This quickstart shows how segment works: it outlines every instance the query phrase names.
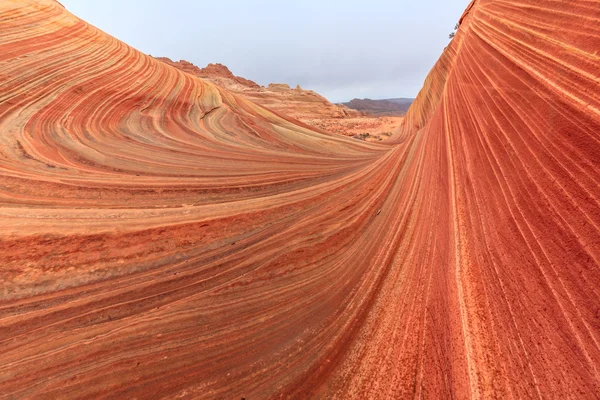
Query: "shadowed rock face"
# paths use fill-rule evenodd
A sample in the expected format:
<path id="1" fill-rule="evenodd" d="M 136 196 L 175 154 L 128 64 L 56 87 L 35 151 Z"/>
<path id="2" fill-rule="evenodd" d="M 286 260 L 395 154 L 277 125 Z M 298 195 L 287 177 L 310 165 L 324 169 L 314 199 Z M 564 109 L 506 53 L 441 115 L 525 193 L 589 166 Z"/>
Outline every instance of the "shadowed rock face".
<path id="1" fill-rule="evenodd" d="M 462 18 L 460 28 L 427 79 L 403 126 L 383 145 L 315 132 L 297 121 L 272 112 L 244 98 L 142 54 L 69 14 L 54 0 L 0 1 L 0 393 L 8 397 L 123 398 L 161 397 L 216 398 L 440 398 L 493 397 L 594 398 L 600 391 L 600 142 L 599 58 L 600 8 L 595 1 L 477 1 Z"/>

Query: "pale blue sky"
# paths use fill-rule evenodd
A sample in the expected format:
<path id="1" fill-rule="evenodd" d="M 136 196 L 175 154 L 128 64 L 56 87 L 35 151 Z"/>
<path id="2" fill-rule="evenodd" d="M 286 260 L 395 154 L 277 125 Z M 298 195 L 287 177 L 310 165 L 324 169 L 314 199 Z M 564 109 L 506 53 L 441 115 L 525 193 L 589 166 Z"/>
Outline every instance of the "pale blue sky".
<path id="1" fill-rule="evenodd" d="M 175 60 L 184 59 L 202 67 L 209 63 L 219 62 L 228 66 L 233 73 L 266 85 L 272 81 L 315 90 L 335 102 L 350 100 L 355 97 L 384 98 L 416 96 L 426 75 L 448 43 L 448 36 L 470 0 L 314 0 L 293 1 L 277 0 L 144 0 L 59 0 L 69 11 L 143 52 L 156 56 L 165 56 Z"/>

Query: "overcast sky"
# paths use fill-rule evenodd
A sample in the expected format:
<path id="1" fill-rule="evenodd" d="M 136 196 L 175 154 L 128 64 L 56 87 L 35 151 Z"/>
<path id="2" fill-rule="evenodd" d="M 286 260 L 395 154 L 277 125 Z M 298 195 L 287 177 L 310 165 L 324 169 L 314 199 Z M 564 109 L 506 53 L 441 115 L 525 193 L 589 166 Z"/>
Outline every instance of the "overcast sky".
<path id="1" fill-rule="evenodd" d="M 59 0 L 74 14 L 141 51 L 154 56 L 165 56 L 175 60 L 185 59 L 203 68 L 208 63 L 219 62 L 228 66 L 233 73 L 266 85 L 272 81 L 315 90 L 334 102 L 366 97 L 373 98 L 415 97 L 425 77 L 449 41 L 448 36 L 470 0 L 246 0 Z"/>

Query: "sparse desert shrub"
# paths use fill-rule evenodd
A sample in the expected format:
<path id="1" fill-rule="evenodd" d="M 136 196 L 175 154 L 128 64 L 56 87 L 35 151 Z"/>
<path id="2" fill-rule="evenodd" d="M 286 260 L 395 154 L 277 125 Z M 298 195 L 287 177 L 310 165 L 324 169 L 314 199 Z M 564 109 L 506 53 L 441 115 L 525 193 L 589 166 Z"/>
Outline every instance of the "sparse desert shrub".
<path id="1" fill-rule="evenodd" d="M 456 33 L 455 33 L 458 29 L 460 25 L 460 23 L 456 23 L 455 27 L 454 28 L 454 32 L 451 32 L 449 35 L 449 39 L 451 39 L 455 37 Z"/>
<path id="2" fill-rule="evenodd" d="M 353 138 L 364 141 L 371 136 L 369 133 L 360 133 L 362 134 L 357 134 L 353 136 Z"/>

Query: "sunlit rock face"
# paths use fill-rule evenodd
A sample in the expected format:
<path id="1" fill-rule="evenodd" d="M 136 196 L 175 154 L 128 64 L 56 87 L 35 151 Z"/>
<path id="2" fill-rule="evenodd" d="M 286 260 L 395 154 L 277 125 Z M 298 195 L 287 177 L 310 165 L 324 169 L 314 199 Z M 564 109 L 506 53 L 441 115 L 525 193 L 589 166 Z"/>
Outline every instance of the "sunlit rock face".
<path id="1" fill-rule="evenodd" d="M 600 58 L 600 3 L 593 1 L 477 1 L 468 7 L 456 35 L 434 67 L 400 129 L 387 141 L 374 144 L 316 131 L 283 113 L 275 113 L 237 94 L 139 52 L 82 21 L 51 0 L 0 0 L 0 394 L 9 398 L 413 398 L 595 398 L 600 391 Z"/>

